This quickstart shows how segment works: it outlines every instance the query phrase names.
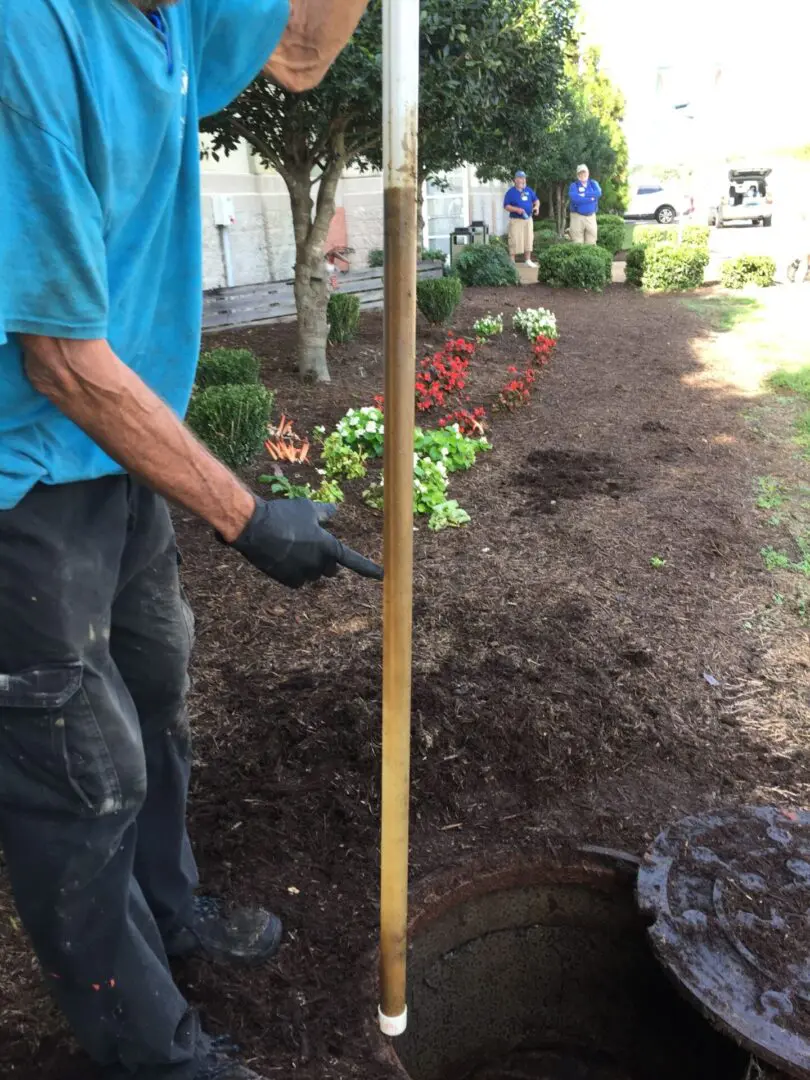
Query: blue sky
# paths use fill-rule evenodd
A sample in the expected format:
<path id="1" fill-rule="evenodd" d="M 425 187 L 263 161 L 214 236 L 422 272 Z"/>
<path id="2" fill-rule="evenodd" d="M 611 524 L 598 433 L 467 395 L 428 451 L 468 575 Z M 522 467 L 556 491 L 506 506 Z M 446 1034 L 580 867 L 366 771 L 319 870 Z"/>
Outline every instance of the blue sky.
<path id="1" fill-rule="evenodd" d="M 657 0 L 581 0 L 588 40 L 602 47 L 605 68 L 628 96 L 626 128 L 633 162 L 663 162 L 736 152 L 754 156 L 769 148 L 810 143 L 810 98 L 807 87 L 810 43 L 810 2 L 802 0 L 788 6 L 756 0 L 676 0 L 667 4 Z M 694 120 L 687 120 L 672 109 L 675 102 L 692 101 Z"/>

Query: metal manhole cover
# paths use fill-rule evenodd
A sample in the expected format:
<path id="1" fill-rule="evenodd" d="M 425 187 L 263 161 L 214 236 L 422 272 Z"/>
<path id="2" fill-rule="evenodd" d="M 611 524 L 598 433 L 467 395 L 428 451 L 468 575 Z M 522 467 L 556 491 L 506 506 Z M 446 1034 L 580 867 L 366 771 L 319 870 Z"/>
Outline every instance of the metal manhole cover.
<path id="1" fill-rule="evenodd" d="M 638 877 L 639 909 L 653 920 L 649 933 L 656 955 L 707 1016 L 749 1050 L 795 1077 L 810 1078 L 810 812 L 760 807 L 713 813 L 684 820 L 661 833 L 645 858 Z"/>

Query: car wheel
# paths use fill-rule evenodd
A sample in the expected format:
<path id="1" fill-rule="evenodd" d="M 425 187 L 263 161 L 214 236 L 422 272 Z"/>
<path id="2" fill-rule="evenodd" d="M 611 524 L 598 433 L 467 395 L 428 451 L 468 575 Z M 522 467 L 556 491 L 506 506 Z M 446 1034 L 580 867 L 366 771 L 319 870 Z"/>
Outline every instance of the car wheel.
<path id="1" fill-rule="evenodd" d="M 762 222 L 765 227 L 771 227 L 772 225 L 772 220 L 771 216 L 766 218 L 762 219 Z"/>
<path id="2" fill-rule="evenodd" d="M 674 222 L 676 215 L 675 209 L 670 206 L 666 205 L 659 208 L 656 213 L 655 216 L 658 223 L 664 225 L 669 225 Z"/>

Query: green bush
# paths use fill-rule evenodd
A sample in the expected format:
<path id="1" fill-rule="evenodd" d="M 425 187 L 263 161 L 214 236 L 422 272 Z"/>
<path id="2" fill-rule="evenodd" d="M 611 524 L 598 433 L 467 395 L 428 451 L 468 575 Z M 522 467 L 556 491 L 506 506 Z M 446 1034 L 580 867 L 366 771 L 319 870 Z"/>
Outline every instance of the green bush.
<path id="1" fill-rule="evenodd" d="M 368 266 L 371 268 L 382 268 L 384 265 L 384 251 L 381 249 L 373 249 L 369 251 L 368 258 Z"/>
<path id="2" fill-rule="evenodd" d="M 519 281 L 518 272 L 505 250 L 499 245 L 476 245 L 467 245 L 457 256 L 453 269 L 464 286 L 504 286 L 517 285 Z"/>
<path id="3" fill-rule="evenodd" d="M 360 299 L 356 295 L 340 293 L 333 293 L 329 299 L 327 309 L 327 318 L 329 326 L 329 341 L 334 344 L 350 342 L 356 335 L 360 319 Z"/>
<path id="4" fill-rule="evenodd" d="M 542 229 L 544 230 L 535 230 L 533 244 L 533 255 L 537 257 L 550 246 L 568 242 L 560 238 L 555 229 L 551 230 Z"/>
<path id="5" fill-rule="evenodd" d="M 601 226 L 605 224 L 609 225 L 616 222 L 624 223 L 623 217 L 619 215 L 610 213 L 601 212 L 596 214 L 597 226 Z"/>
<path id="6" fill-rule="evenodd" d="M 683 227 L 682 234 L 682 244 L 690 246 L 709 247 L 710 235 L 710 228 L 707 226 L 691 224 Z"/>
<path id="7" fill-rule="evenodd" d="M 540 254 L 538 280 L 553 287 L 577 288 L 593 291 L 602 291 L 610 279 L 612 257 L 609 252 L 599 246 L 564 243 L 560 243 L 547 248 Z"/>
<path id="8" fill-rule="evenodd" d="M 556 235 L 557 233 L 557 226 L 555 221 L 547 218 L 543 219 L 535 219 L 533 224 L 534 232 L 550 232 Z"/>
<path id="9" fill-rule="evenodd" d="M 211 386 L 194 393 L 188 410 L 187 423 L 196 436 L 221 460 L 232 468 L 244 467 L 260 451 L 267 437 L 267 426 L 274 397 L 264 386 L 254 384 Z"/>
<path id="10" fill-rule="evenodd" d="M 447 257 L 445 252 L 441 249 L 422 248 L 420 251 L 419 257 L 421 261 L 437 261 L 445 263 Z"/>
<path id="11" fill-rule="evenodd" d="M 673 227 L 663 227 L 655 225 L 642 225 L 635 228 L 633 238 L 634 244 L 647 246 L 665 243 L 677 243 L 677 230 Z"/>
<path id="12" fill-rule="evenodd" d="M 508 237 L 507 233 L 502 235 L 490 235 L 489 240 L 489 245 L 503 250 L 508 254 L 509 249 L 508 244 Z"/>
<path id="13" fill-rule="evenodd" d="M 248 349 L 218 348 L 201 354 L 196 375 L 196 384 L 201 389 L 212 386 L 257 384 L 259 380 L 260 360 Z"/>
<path id="14" fill-rule="evenodd" d="M 721 283 L 724 287 L 732 289 L 740 289 L 749 284 L 764 287 L 773 285 L 776 271 L 775 260 L 768 256 L 756 255 L 749 255 L 727 260 L 723 263 L 721 271 Z"/>
<path id="15" fill-rule="evenodd" d="M 443 325 L 449 321 L 459 304 L 463 291 L 461 282 L 458 277 L 452 276 L 437 278 L 428 278 L 417 282 L 417 305 L 419 310 L 432 325 Z"/>
<path id="16" fill-rule="evenodd" d="M 627 253 L 625 265 L 626 282 L 641 288 L 645 267 L 645 259 L 647 248 L 645 244 L 638 243 L 633 245 Z"/>
<path id="17" fill-rule="evenodd" d="M 597 244 L 609 252 L 613 256 L 624 247 L 625 226 L 622 219 L 614 216 L 608 216 L 606 220 L 598 222 L 598 235 Z"/>
<path id="18" fill-rule="evenodd" d="M 709 261 L 708 251 L 704 248 L 685 245 L 673 245 L 665 243 L 652 245 L 646 250 L 642 285 L 645 290 L 656 292 L 670 292 L 687 290 L 697 288 L 703 284 L 705 270 Z"/>

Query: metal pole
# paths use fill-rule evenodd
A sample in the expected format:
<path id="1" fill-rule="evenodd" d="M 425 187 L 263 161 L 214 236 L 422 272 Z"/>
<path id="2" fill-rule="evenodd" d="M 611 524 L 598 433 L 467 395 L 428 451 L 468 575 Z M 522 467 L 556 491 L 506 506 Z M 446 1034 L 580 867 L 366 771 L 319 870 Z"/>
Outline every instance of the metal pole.
<path id="1" fill-rule="evenodd" d="M 380 908 L 380 1028 L 386 1035 L 401 1035 L 407 1027 L 406 988 L 412 619 L 413 552 L 413 455 L 416 318 L 418 84 L 419 76 L 419 0 L 383 0 L 383 51 L 385 308 L 384 317 L 385 379 L 384 523 L 383 700 L 381 887 Z"/>

